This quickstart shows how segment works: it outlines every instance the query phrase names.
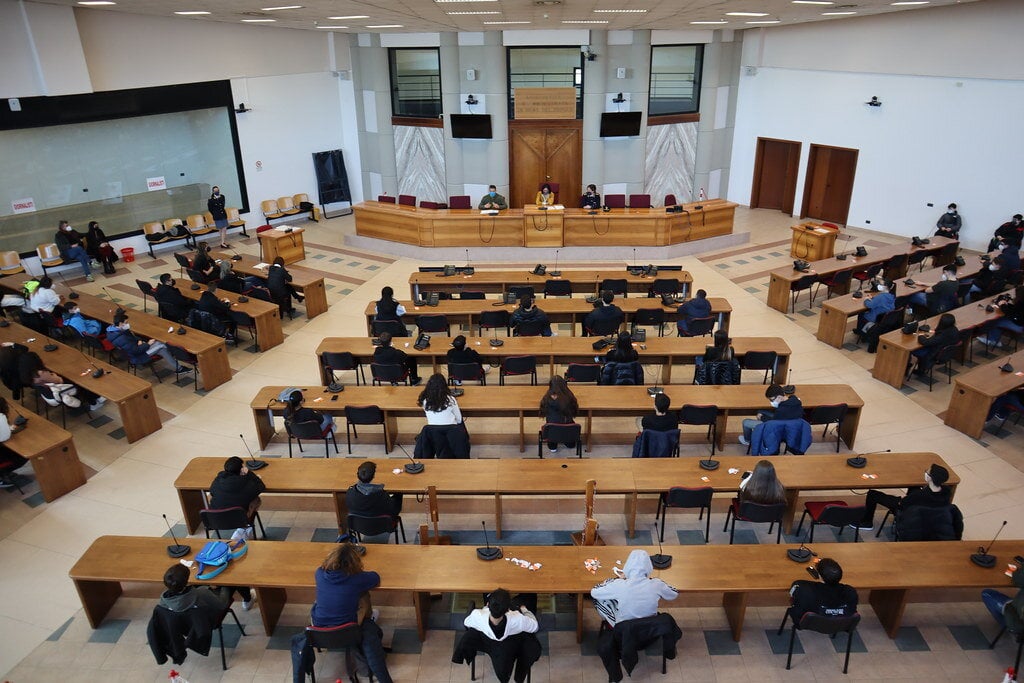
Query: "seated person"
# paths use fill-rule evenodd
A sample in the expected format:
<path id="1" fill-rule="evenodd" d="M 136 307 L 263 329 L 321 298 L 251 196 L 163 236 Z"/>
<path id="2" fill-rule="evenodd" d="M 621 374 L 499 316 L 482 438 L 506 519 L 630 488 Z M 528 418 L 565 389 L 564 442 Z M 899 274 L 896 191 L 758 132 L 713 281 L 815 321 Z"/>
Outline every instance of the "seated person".
<path id="1" fill-rule="evenodd" d="M 996 248 L 1000 252 L 1003 259 L 1002 267 L 1008 274 L 1021 269 L 1020 245 L 1012 243 L 1006 240 L 1000 240 Z"/>
<path id="2" fill-rule="evenodd" d="M 970 288 L 964 298 L 965 304 L 977 299 L 994 295 L 1004 290 L 1009 272 L 1004 266 L 1006 259 L 1002 253 L 991 260 L 991 262 L 974 277 Z"/>
<path id="3" fill-rule="evenodd" d="M 908 379 L 911 372 L 922 375 L 926 374 L 934 362 L 934 358 L 940 349 L 950 345 L 956 344 L 959 338 L 959 331 L 956 326 L 956 317 L 950 313 L 942 313 L 934 331 L 930 333 L 919 335 L 917 340 L 921 347 L 911 352 L 911 358 L 907 374 Z"/>
<path id="4" fill-rule="evenodd" d="M 775 505 L 786 502 L 786 491 L 778 476 L 771 460 L 763 459 L 757 463 L 752 471 L 744 474 L 741 478 L 737 497 L 740 503 L 749 502 L 764 505 Z"/>
<path id="5" fill-rule="evenodd" d="M 771 409 L 758 411 L 756 419 L 743 419 L 742 424 L 743 433 L 739 438 L 739 442 L 743 445 L 749 445 L 753 430 L 759 422 L 763 422 L 771 420 L 803 419 L 803 409 L 801 400 L 794 394 L 787 398 L 781 386 L 773 383 L 766 388 L 765 395 L 769 401 Z"/>
<path id="6" fill-rule="evenodd" d="M 349 487 L 345 495 L 346 506 L 349 513 L 367 516 L 389 515 L 396 516 L 401 513 L 403 499 L 402 494 L 390 494 L 386 493 L 382 484 L 373 483 L 376 471 L 376 465 L 371 461 L 366 461 L 357 468 L 357 483 Z"/>
<path id="7" fill-rule="evenodd" d="M 80 408 L 84 403 L 90 413 L 105 405 L 106 399 L 82 387 L 75 385 L 59 375 L 44 367 L 42 361 L 36 353 L 30 351 L 18 357 L 19 369 L 22 386 L 32 386 L 48 406 L 57 407 L 62 404 L 72 409 Z"/>
<path id="8" fill-rule="evenodd" d="M 161 316 L 177 322 L 183 321 L 193 306 L 193 302 L 184 296 L 176 286 L 176 282 L 170 273 L 162 273 L 159 278 L 159 283 L 155 289 L 154 298 L 158 302 Z"/>
<path id="9" fill-rule="evenodd" d="M 244 281 L 233 269 L 232 261 L 228 258 L 223 258 L 219 264 L 219 274 L 218 287 L 223 290 L 238 294 L 242 293 L 244 286 Z"/>
<path id="10" fill-rule="evenodd" d="M 372 363 L 386 365 L 400 365 L 408 371 L 410 384 L 415 386 L 421 383 L 422 379 L 418 374 L 417 362 L 415 358 L 409 357 L 403 350 L 392 347 L 392 334 L 383 331 L 378 337 L 380 345 L 374 349 Z"/>
<path id="11" fill-rule="evenodd" d="M 402 316 L 406 315 L 406 309 L 399 301 L 394 298 L 394 290 L 389 286 L 384 286 L 381 291 L 381 298 L 376 302 L 374 321 L 401 321 Z"/>
<path id="12" fill-rule="evenodd" d="M 423 390 L 418 397 L 418 403 L 423 407 L 428 425 L 453 425 L 462 424 L 463 420 L 459 406 L 449 387 L 445 377 L 439 373 L 435 373 L 428 380 Z"/>
<path id="13" fill-rule="evenodd" d="M 519 335 L 518 327 L 525 323 L 540 329 L 540 336 L 549 337 L 553 335 L 548 318 L 545 312 L 535 305 L 535 300 L 533 296 L 525 293 L 520 299 L 518 308 L 512 312 L 509 323 L 513 330 L 513 335 Z"/>
<path id="14" fill-rule="evenodd" d="M 199 283 L 204 284 L 210 281 L 216 277 L 217 268 L 217 264 L 210 254 L 210 245 L 201 241 L 198 245 L 192 264 L 192 270 L 196 271 L 200 276 Z"/>
<path id="15" fill-rule="evenodd" d="M 590 184 L 586 187 L 586 191 L 580 200 L 580 208 L 595 210 L 601 208 L 601 199 L 600 195 L 597 191 L 596 185 Z"/>
<path id="16" fill-rule="evenodd" d="M 893 512 L 913 506 L 919 506 L 939 508 L 950 504 L 952 496 L 950 488 L 945 485 L 949 478 L 949 473 L 947 469 L 937 464 L 932 464 L 924 474 L 925 486 L 908 488 L 907 495 L 903 497 L 894 496 L 874 489 L 869 490 L 866 496 L 864 516 L 858 526 L 859 530 L 868 531 L 873 528 L 873 521 L 876 508 L 880 504 Z"/>
<path id="17" fill-rule="evenodd" d="M 540 412 L 546 423 L 555 424 L 572 424 L 579 409 L 577 400 L 564 378 L 555 374 L 550 380 L 548 389 L 540 403 Z M 549 452 L 553 454 L 558 452 L 558 443 L 549 441 L 548 444 Z M 565 443 L 567 448 L 574 449 L 577 443 Z"/>
<path id="18" fill-rule="evenodd" d="M 286 405 L 284 417 L 287 425 L 302 422 L 316 422 L 321 430 L 321 434 L 325 436 L 336 428 L 332 417 L 304 406 L 304 396 L 301 390 L 295 390 L 291 394 Z"/>
<path id="19" fill-rule="evenodd" d="M 1003 331 L 1007 331 L 1019 336 L 1024 330 L 1024 296 L 1018 294 L 1023 291 L 1018 286 L 1016 295 L 1012 297 L 1008 294 L 998 297 L 993 303 L 1002 311 L 1002 317 L 995 320 L 987 326 L 986 341 L 987 346 L 998 348 L 1002 347 L 1001 338 Z"/>
<path id="20" fill-rule="evenodd" d="M 892 292 L 894 288 L 894 283 L 888 280 L 873 283 L 873 294 L 863 297 L 863 302 L 866 310 L 858 314 L 856 327 L 854 332 L 861 336 L 865 334 L 880 321 L 885 314 L 895 309 L 895 297 Z"/>
<path id="21" fill-rule="evenodd" d="M 233 456 L 226 459 L 223 470 L 219 472 L 211 484 L 209 490 L 210 497 L 209 504 L 210 509 L 222 509 L 236 507 L 244 508 L 250 521 L 261 506 L 260 494 L 266 490 L 266 486 L 260 477 L 254 472 L 249 471 L 240 457 Z"/>
<path id="22" fill-rule="evenodd" d="M 464 335 L 458 335 L 452 341 L 452 348 L 447 351 L 446 356 L 447 364 L 474 364 L 479 366 L 485 374 L 490 370 L 489 365 L 484 365 L 481 356 L 475 349 L 466 346 L 466 339 Z M 455 379 L 454 384 L 461 385 L 461 380 Z"/>
<path id="23" fill-rule="evenodd" d="M 103 331 L 102 325 L 99 321 L 85 317 L 81 312 L 79 305 L 72 300 L 66 306 L 64 310 L 64 325 L 75 330 L 82 336 L 99 337 Z"/>
<path id="24" fill-rule="evenodd" d="M 34 288 L 26 299 L 26 303 L 23 309 L 28 312 L 37 313 L 43 312 L 52 313 L 55 307 L 61 304 L 61 298 L 53 289 L 53 284 L 52 280 L 49 276 L 45 275 L 38 279 L 38 285 Z"/>
<path id="25" fill-rule="evenodd" d="M 694 298 L 683 303 L 678 309 L 679 317 L 677 324 L 678 331 L 680 336 L 690 336 L 689 325 L 692 320 L 709 317 L 712 313 L 712 308 L 710 303 L 707 299 L 707 292 L 703 289 L 698 289 Z"/>
<path id="26" fill-rule="evenodd" d="M 625 314 L 618 306 L 613 303 L 615 297 L 613 292 L 605 290 L 594 304 L 594 309 L 585 316 L 583 321 L 584 333 L 602 336 L 616 333 L 625 320 Z"/>
<path id="27" fill-rule="evenodd" d="M 654 401 L 654 413 L 646 415 L 636 418 L 637 427 L 639 430 L 670 431 L 678 428 L 678 414 L 674 412 L 670 412 L 671 399 L 667 394 L 663 393 L 655 394 Z"/>
<path id="28" fill-rule="evenodd" d="M 731 344 L 731 340 L 726 330 L 720 329 L 713 334 L 713 345 L 707 346 L 703 356 L 699 356 L 695 358 L 695 365 L 699 367 L 707 362 L 728 361 L 732 361 L 735 357 L 735 352 Z"/>
<path id="29" fill-rule="evenodd" d="M 606 353 L 605 361 L 610 362 L 627 363 L 637 361 L 639 358 L 638 352 L 633 348 L 631 334 L 628 332 L 620 332 L 617 337 L 615 345 Z"/>
<path id="30" fill-rule="evenodd" d="M 182 612 L 194 608 L 202 610 L 207 616 L 211 625 L 218 623 L 221 617 L 232 602 L 233 596 L 237 591 L 243 601 L 243 609 L 249 611 L 256 601 L 249 587 L 213 586 L 189 586 L 190 570 L 186 566 L 175 563 L 165 572 L 164 579 L 165 591 L 161 594 L 159 605 L 174 612 Z"/>
<path id="31" fill-rule="evenodd" d="M 224 299 L 219 299 L 216 294 L 219 285 L 214 281 L 210 281 L 194 307 L 197 310 L 208 312 L 222 322 L 230 326 L 232 322 L 231 313 L 231 305 L 230 300 Z"/>
<path id="32" fill-rule="evenodd" d="M 814 565 L 821 581 L 801 580 L 794 581 L 790 590 L 791 605 L 788 610 L 788 614 L 795 624 L 799 624 L 804 614 L 811 613 L 828 617 L 848 617 L 857 613 L 858 597 L 857 591 L 850 586 L 841 583 L 843 572 L 839 563 L 830 558 L 822 558 Z"/>
<path id="33" fill-rule="evenodd" d="M 941 215 L 936 224 L 936 231 L 935 236 L 946 237 L 952 239 L 958 239 L 958 235 L 962 225 L 962 220 L 959 214 L 955 203 L 950 203 L 947 208 L 947 212 Z"/>
<path id="34" fill-rule="evenodd" d="M 550 185 L 548 183 L 544 183 L 535 198 L 535 204 L 538 206 L 550 206 L 556 204 L 555 196 L 551 189 Z"/>
<path id="35" fill-rule="evenodd" d="M 540 647 L 534 635 L 535 648 L 528 648 L 520 637 L 536 633 L 539 627 L 535 614 L 536 606 L 536 595 L 516 596 L 517 607 L 513 610 L 511 597 L 506 590 L 499 588 L 488 594 L 486 604 L 483 608 L 471 610 L 464 621 L 469 637 L 464 637 L 456 647 L 453 662 L 458 663 L 471 660 L 479 649 L 490 655 L 495 674 L 499 681 L 506 683 L 512 678 L 518 683 L 525 681 L 532 665 L 540 657 Z M 533 610 L 527 603 L 532 601 Z"/>
<path id="36" fill-rule="evenodd" d="M 1004 223 L 996 229 L 987 249 L 990 252 L 996 249 L 1000 240 L 1004 240 L 1018 249 L 1022 247 L 1022 237 L 1024 237 L 1024 217 L 1018 213 L 1013 216 L 1011 220 Z"/>
<path id="37" fill-rule="evenodd" d="M 1007 410 L 1012 407 L 1020 412 L 1024 413 L 1024 389 L 1016 389 L 999 396 L 994 400 L 987 416 L 986 421 L 994 419 L 1004 421 L 1007 417 Z"/>
<path id="38" fill-rule="evenodd" d="M 181 364 L 176 361 L 164 343 L 154 339 L 143 340 L 130 331 L 130 324 L 127 313 L 122 310 L 115 313 L 113 323 L 106 329 L 106 338 L 112 345 L 123 353 L 134 366 L 146 365 L 154 355 L 159 355 L 177 373 L 184 373 L 191 372 L 193 368 Z"/>
<path id="39" fill-rule="evenodd" d="M 478 205 L 479 210 L 503 210 L 508 208 L 505 197 L 497 193 L 495 185 L 490 185 L 488 189 L 488 193 L 482 197 Z"/>
<path id="40" fill-rule="evenodd" d="M 604 621 L 612 627 L 623 621 L 653 616 L 657 614 L 660 599 L 673 600 L 679 595 L 677 591 L 659 578 L 650 578 L 653 568 L 649 554 L 645 550 L 635 549 L 629 555 L 621 570 L 616 569 L 617 577 L 609 579 L 593 587 L 590 592 L 596 609 Z"/>
<path id="41" fill-rule="evenodd" d="M 268 270 L 266 281 L 269 290 L 274 302 L 278 303 L 281 316 L 288 314 L 289 318 L 293 319 L 295 315 L 295 309 L 292 303 L 292 298 L 301 303 L 304 299 L 292 285 L 293 277 L 286 269 L 283 257 L 277 256 Z"/>
<path id="42" fill-rule="evenodd" d="M 915 292 L 907 298 L 909 306 L 925 308 L 933 315 L 946 312 L 958 306 L 958 298 L 959 282 L 957 278 L 957 268 L 955 264 L 949 264 L 943 267 L 939 282 L 924 290 Z"/>
<path id="43" fill-rule="evenodd" d="M 61 257 L 65 262 L 78 261 L 81 265 L 87 282 L 93 282 L 94 278 L 91 273 L 90 258 L 84 246 L 83 236 L 79 233 L 65 220 L 61 220 L 54 240 L 55 245 L 58 249 Z"/>
<path id="44" fill-rule="evenodd" d="M 999 624 L 1003 626 L 1012 634 L 1019 634 L 1024 633 L 1024 566 L 1018 566 L 1010 577 L 1012 585 L 1022 589 L 1012 598 L 999 591 L 992 589 L 983 589 L 982 598 L 985 605 Z"/>
<path id="45" fill-rule="evenodd" d="M 4 442 L 8 441 L 14 433 L 24 428 L 16 425 L 12 426 L 13 420 L 9 420 L 10 410 L 6 398 L 0 396 L 0 458 L 7 463 L 2 470 L 8 478 L 11 473 L 27 464 L 28 460 L 5 445 Z M 5 478 L 0 484 L 0 488 L 13 488 L 16 484 Z"/>

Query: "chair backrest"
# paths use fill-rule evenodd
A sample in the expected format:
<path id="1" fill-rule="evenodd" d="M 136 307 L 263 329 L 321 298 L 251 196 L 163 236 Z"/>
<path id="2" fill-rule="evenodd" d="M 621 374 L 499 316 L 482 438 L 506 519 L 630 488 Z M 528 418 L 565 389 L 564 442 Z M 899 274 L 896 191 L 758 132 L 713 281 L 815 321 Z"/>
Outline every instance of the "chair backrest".
<path id="1" fill-rule="evenodd" d="M 45 261 L 60 260 L 61 258 L 59 250 L 55 243 L 50 243 L 46 244 L 41 244 L 37 246 L 36 251 L 40 259 Z"/>
<path id="2" fill-rule="evenodd" d="M 288 211 L 296 209 L 294 201 L 291 196 L 278 197 L 277 201 L 279 209 L 283 211 Z"/>
<path id="3" fill-rule="evenodd" d="M 456 196 L 450 196 L 448 204 L 451 209 L 468 209 L 472 208 L 471 198 L 467 195 L 460 195 Z"/>
<path id="4" fill-rule="evenodd" d="M 651 198 L 649 194 L 629 194 L 629 206 L 631 209 L 636 208 L 647 209 L 651 208 Z"/>
<path id="5" fill-rule="evenodd" d="M 445 207 L 443 207 L 442 203 L 432 201 L 420 200 L 419 208 L 436 210 Z"/>
<path id="6" fill-rule="evenodd" d="M 246 510 L 241 507 L 229 507 L 231 508 L 211 509 L 204 509 L 200 510 L 200 517 L 204 527 L 208 530 L 232 530 L 245 527 L 249 525 L 249 520 Z"/>
<path id="7" fill-rule="evenodd" d="M 787 507 L 786 503 L 770 504 L 766 505 L 743 500 L 740 504 L 738 518 L 748 522 L 762 523 L 781 522 Z"/>
<path id="8" fill-rule="evenodd" d="M 565 379 L 570 382 L 588 382 L 599 383 L 601 372 L 601 365 L 594 363 L 583 364 L 581 363 L 569 363 L 566 370 Z"/>
<path id="9" fill-rule="evenodd" d="M 659 295 L 664 293 L 671 294 L 676 294 L 680 291 L 681 287 L 680 281 L 675 278 L 658 278 L 654 280 L 651 290 L 654 295 Z"/>
<path id="10" fill-rule="evenodd" d="M 508 291 L 513 294 L 517 301 L 525 295 L 535 296 L 535 290 L 533 286 L 527 285 L 509 285 Z"/>
<path id="11" fill-rule="evenodd" d="M 476 381 L 481 379 L 484 373 L 482 366 L 478 363 L 447 363 L 448 373 L 450 379 L 456 379 L 462 381 Z"/>
<path id="12" fill-rule="evenodd" d="M 395 336 L 405 337 L 408 333 L 404 325 L 401 321 L 393 320 L 374 320 L 372 324 L 372 330 L 374 335 L 378 335 L 386 331 Z"/>
<path id="13" fill-rule="evenodd" d="M 189 229 L 201 229 L 206 227 L 206 222 L 203 216 L 199 214 L 194 214 L 186 216 L 186 224 Z"/>
<path id="14" fill-rule="evenodd" d="M 795 292 L 809 289 L 816 281 L 817 283 L 818 276 L 814 274 L 807 275 L 804 275 L 791 285 L 791 290 Z"/>
<path id="15" fill-rule="evenodd" d="M 831 279 L 831 285 L 833 288 L 837 288 L 842 285 L 848 284 L 852 280 L 853 271 L 851 268 L 837 272 Z"/>
<path id="16" fill-rule="evenodd" d="M 540 433 L 541 439 L 547 441 L 565 443 L 578 443 L 581 435 L 581 425 L 578 423 L 569 423 L 565 424 L 555 423 L 545 423 L 542 427 Z"/>
<path id="17" fill-rule="evenodd" d="M 596 336 L 608 336 L 613 335 L 618 331 L 620 324 L 619 322 L 612 318 L 600 318 L 594 322 L 592 327 L 588 328 L 588 332 Z"/>
<path id="18" fill-rule="evenodd" d="M 627 292 L 627 280 L 624 278 L 606 278 L 600 283 L 599 290 L 602 291 L 608 290 L 617 295 L 625 295 Z"/>
<path id="19" fill-rule="evenodd" d="M 396 204 L 396 197 L 388 195 L 379 195 L 377 198 L 377 202 Z"/>
<path id="20" fill-rule="evenodd" d="M 666 194 L 664 198 L 664 206 L 673 206 L 678 204 L 676 197 L 676 195 L 672 194 Z"/>
<path id="21" fill-rule="evenodd" d="M 170 343 L 166 343 L 166 346 L 169 352 L 174 359 L 180 362 L 194 363 L 197 361 L 196 356 L 183 348 Z"/>
<path id="22" fill-rule="evenodd" d="M 679 423 L 689 425 L 710 425 L 716 422 L 719 410 L 717 405 L 704 405 L 684 404 L 679 412 Z"/>
<path id="23" fill-rule="evenodd" d="M 225 210 L 228 220 L 238 220 L 238 208 L 226 208 Z M 202 214 L 205 223 L 209 226 L 213 226 L 215 222 L 211 212 L 207 211 Z M 234 212 L 234 216 L 232 216 L 232 212 Z"/>
<path id="24" fill-rule="evenodd" d="M 416 320 L 417 326 L 421 332 L 448 334 L 450 331 L 449 322 L 445 314 L 424 314 L 418 316 Z"/>
<path id="25" fill-rule="evenodd" d="M 663 309 L 649 309 L 643 308 L 637 310 L 634 316 L 634 324 L 639 325 L 659 325 L 663 323 L 665 319 L 665 313 Z"/>
<path id="26" fill-rule="evenodd" d="M 626 198 L 624 194 L 606 194 L 604 200 L 604 205 L 610 208 L 625 208 L 625 200 Z"/>
<path id="27" fill-rule="evenodd" d="M 140 279 L 136 279 L 135 281 L 140 291 L 145 295 L 149 296 L 153 296 L 155 291 L 151 283 Z"/>
<path id="28" fill-rule="evenodd" d="M 324 368 L 328 370 L 352 370 L 356 368 L 357 364 L 355 358 L 351 352 L 323 352 L 321 355 L 321 362 Z"/>
<path id="29" fill-rule="evenodd" d="M 143 223 L 143 230 L 144 234 L 150 235 L 159 234 L 164 232 L 163 223 L 156 221 L 151 222 Z"/>
<path id="30" fill-rule="evenodd" d="M 817 523 L 842 528 L 859 522 L 863 517 L 867 506 L 826 505 L 818 517 Z"/>
<path id="31" fill-rule="evenodd" d="M 841 421 L 845 416 L 849 406 L 845 402 L 840 404 L 817 406 L 811 410 L 807 420 L 811 425 L 817 425 L 828 424 Z"/>
<path id="32" fill-rule="evenodd" d="M 832 635 L 843 632 L 853 633 L 862 618 L 858 613 L 843 617 L 821 615 L 814 612 L 806 612 L 802 616 L 797 626 L 798 630 L 807 630 L 827 635 Z"/>
<path id="33" fill-rule="evenodd" d="M 545 281 L 544 290 L 544 294 L 547 296 L 572 296 L 572 283 L 567 280 L 556 280 L 550 279 Z"/>
<path id="34" fill-rule="evenodd" d="M 381 382 L 398 382 L 405 381 L 407 374 L 407 370 L 403 365 L 393 364 L 383 364 L 371 363 L 371 374 L 374 379 Z"/>
<path id="35" fill-rule="evenodd" d="M 300 205 L 303 203 L 310 203 L 309 197 L 307 193 L 299 193 L 293 195 L 292 200 L 296 206 Z"/>
<path id="36" fill-rule="evenodd" d="M 348 528 L 362 535 L 375 536 L 394 532 L 397 518 L 390 515 L 378 515 L 368 516 L 349 513 L 347 520 Z"/>
<path id="37" fill-rule="evenodd" d="M 0 254 L 0 268 L 8 269 L 6 268 L 21 267 L 20 255 L 15 251 L 7 251 Z"/>
<path id="38" fill-rule="evenodd" d="M 318 420 L 309 420 L 307 421 L 286 423 L 287 430 L 291 436 L 297 439 L 318 439 L 323 438 L 323 431 Z"/>
<path id="39" fill-rule="evenodd" d="M 312 647 L 325 650 L 344 650 L 360 646 L 362 639 L 362 630 L 358 623 L 353 622 L 330 627 L 323 627 L 307 626 L 306 631 L 306 641 Z"/>
<path id="40" fill-rule="evenodd" d="M 547 327 L 548 323 L 538 320 L 530 320 L 519 323 L 520 324 L 513 328 L 514 334 L 517 336 L 540 336 Z"/>
<path id="41" fill-rule="evenodd" d="M 262 200 L 261 203 L 261 210 L 264 215 L 268 215 L 275 214 L 279 213 L 279 208 L 276 200 Z"/>
<path id="42" fill-rule="evenodd" d="M 184 255 L 180 253 L 174 253 L 173 255 L 175 259 L 179 266 L 186 269 L 191 268 L 192 264 L 190 260 Z"/>
<path id="43" fill-rule="evenodd" d="M 485 293 L 481 291 L 469 291 L 463 290 L 459 292 L 459 300 L 480 300 L 486 298 Z"/>
<path id="44" fill-rule="evenodd" d="M 416 207 L 416 196 L 410 195 L 400 194 L 398 198 L 398 204 L 400 205 L 411 206 Z"/>
<path id="45" fill-rule="evenodd" d="M 680 429 L 660 430 L 644 429 L 638 437 L 634 448 L 633 457 L 658 458 L 674 457 L 677 453 L 680 439 Z"/>
<path id="46" fill-rule="evenodd" d="M 502 359 L 501 364 L 501 374 L 510 375 L 535 373 L 537 367 L 536 356 L 532 355 L 521 355 L 517 356 L 508 356 Z"/>
<path id="47" fill-rule="evenodd" d="M 906 265 L 909 258 L 908 254 L 895 254 L 886 260 L 883 265 L 883 270 L 888 270 L 901 267 Z"/>
<path id="48" fill-rule="evenodd" d="M 170 218 L 163 221 L 163 226 L 165 230 L 169 231 L 175 227 L 182 225 L 182 221 L 178 218 Z"/>
<path id="49" fill-rule="evenodd" d="M 691 337 L 708 335 L 712 333 L 716 319 L 713 315 L 702 318 L 695 318 L 688 321 L 686 326 Z"/>
<path id="50" fill-rule="evenodd" d="M 881 320 L 878 324 L 878 333 L 882 334 L 902 327 L 906 309 L 904 305 L 884 314 Z"/>
<path id="51" fill-rule="evenodd" d="M 963 343 L 959 341 L 954 344 L 948 345 L 941 348 L 936 353 L 934 359 L 935 364 L 942 364 L 953 358 L 959 351 Z"/>
<path id="52" fill-rule="evenodd" d="M 714 490 L 712 487 L 671 487 L 665 495 L 665 500 L 664 505 L 668 507 L 685 508 L 692 508 L 709 507 L 713 498 Z"/>
<path id="53" fill-rule="evenodd" d="M 482 311 L 479 315 L 478 320 L 481 328 L 489 328 L 508 327 L 510 315 L 507 310 L 502 309 L 500 310 Z"/>
<path id="54" fill-rule="evenodd" d="M 777 360 L 777 351 L 752 351 L 745 352 L 742 363 L 744 369 L 763 370 L 773 368 Z"/>
<path id="55" fill-rule="evenodd" d="M 381 408 L 376 405 L 358 406 L 346 405 L 344 408 L 344 414 L 347 422 L 351 424 L 360 425 L 372 425 L 383 424 L 385 420 L 384 414 Z"/>

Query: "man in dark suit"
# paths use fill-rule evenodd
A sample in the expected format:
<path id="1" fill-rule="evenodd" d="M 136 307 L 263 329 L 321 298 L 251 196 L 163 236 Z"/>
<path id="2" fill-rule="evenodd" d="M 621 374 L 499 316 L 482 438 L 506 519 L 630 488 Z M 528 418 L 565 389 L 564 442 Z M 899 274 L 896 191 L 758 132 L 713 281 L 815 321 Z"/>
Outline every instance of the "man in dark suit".
<path id="1" fill-rule="evenodd" d="M 589 331 L 596 335 L 607 335 L 614 334 L 624 322 L 625 316 L 624 312 L 614 303 L 614 294 L 608 290 L 601 292 L 601 297 L 595 304 L 594 310 L 587 314 L 583 321 L 584 330 Z"/>
<path id="2" fill-rule="evenodd" d="M 155 289 L 154 298 L 158 303 L 163 317 L 179 322 L 183 321 L 194 304 L 176 288 L 176 282 L 169 273 L 162 273 L 160 277 L 160 281 Z"/>
<path id="3" fill-rule="evenodd" d="M 372 360 L 374 364 L 403 366 L 408 370 L 410 384 L 415 386 L 421 383 L 422 379 L 418 374 L 417 363 L 415 359 L 409 357 L 403 350 L 392 347 L 392 334 L 383 331 L 379 336 L 380 345 L 374 351 Z"/>

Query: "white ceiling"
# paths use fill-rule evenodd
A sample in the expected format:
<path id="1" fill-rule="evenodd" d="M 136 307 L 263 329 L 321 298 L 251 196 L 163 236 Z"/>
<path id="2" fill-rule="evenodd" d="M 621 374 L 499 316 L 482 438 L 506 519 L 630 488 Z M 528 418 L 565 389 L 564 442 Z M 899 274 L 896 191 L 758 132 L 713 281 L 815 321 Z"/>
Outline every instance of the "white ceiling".
<path id="1" fill-rule="evenodd" d="M 112 11 L 174 17 L 176 11 L 210 11 L 209 15 L 180 18 L 187 20 L 238 23 L 245 19 L 272 19 L 276 21 L 253 25 L 321 30 L 317 26 L 345 26 L 337 31 L 383 33 L 461 31 L 465 32 L 512 29 L 591 29 L 595 30 L 724 28 L 743 29 L 763 25 L 748 22 L 778 21 L 780 25 L 837 19 L 958 4 L 976 0 L 933 0 L 923 5 L 893 5 L 893 0 L 835 0 L 830 5 L 798 4 L 790 0 L 476 0 L 438 3 L 434 0 L 130 0 L 115 0 L 117 4 L 89 9 L 93 11 Z M 263 11 L 268 7 L 292 4 L 303 4 L 301 9 Z M 764 17 L 727 16 L 726 12 L 764 12 Z M 52 4 L 82 7 L 77 0 L 47 0 Z M 623 10 L 647 9 L 642 13 L 603 13 L 595 10 Z M 449 12 L 498 12 L 486 15 L 450 15 Z M 366 15 L 366 19 L 332 19 L 328 17 Z M 728 21 L 717 25 L 692 24 L 699 21 Z M 850 14 L 827 16 L 827 12 L 854 12 Z M 483 22 L 528 22 L 513 24 L 487 24 Z M 603 22 L 607 23 L 563 23 L 568 21 Z M 402 26 L 382 28 L 383 24 Z"/>

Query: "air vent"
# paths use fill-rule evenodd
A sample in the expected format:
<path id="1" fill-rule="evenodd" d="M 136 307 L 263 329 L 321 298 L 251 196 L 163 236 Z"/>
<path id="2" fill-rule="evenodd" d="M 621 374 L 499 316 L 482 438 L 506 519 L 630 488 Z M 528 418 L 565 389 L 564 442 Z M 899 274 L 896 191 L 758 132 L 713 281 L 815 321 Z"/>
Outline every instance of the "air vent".
<path id="1" fill-rule="evenodd" d="M 562 0 L 534 0 L 533 5 L 541 7 L 556 6 L 563 5 Z"/>
<path id="2" fill-rule="evenodd" d="M 247 11 L 247 12 L 240 13 L 244 16 L 255 17 L 266 17 L 270 16 L 268 13 L 255 11 Z"/>

